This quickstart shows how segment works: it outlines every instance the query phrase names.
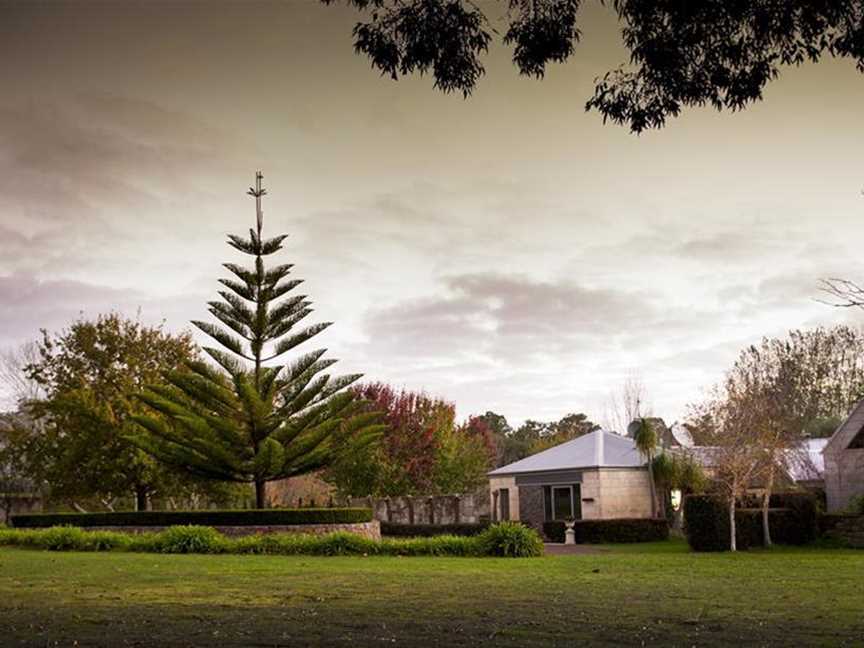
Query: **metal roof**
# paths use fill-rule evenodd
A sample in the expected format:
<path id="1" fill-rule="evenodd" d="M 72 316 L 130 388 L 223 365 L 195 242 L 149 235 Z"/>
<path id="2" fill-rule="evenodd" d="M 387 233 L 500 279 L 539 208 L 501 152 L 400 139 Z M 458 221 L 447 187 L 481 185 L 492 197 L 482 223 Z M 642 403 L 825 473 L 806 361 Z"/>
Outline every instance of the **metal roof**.
<path id="1" fill-rule="evenodd" d="M 637 449 L 633 440 L 608 431 L 597 430 L 528 457 L 496 469 L 488 473 L 491 476 L 570 469 L 604 467 L 640 467 L 645 465 L 645 461 Z"/>

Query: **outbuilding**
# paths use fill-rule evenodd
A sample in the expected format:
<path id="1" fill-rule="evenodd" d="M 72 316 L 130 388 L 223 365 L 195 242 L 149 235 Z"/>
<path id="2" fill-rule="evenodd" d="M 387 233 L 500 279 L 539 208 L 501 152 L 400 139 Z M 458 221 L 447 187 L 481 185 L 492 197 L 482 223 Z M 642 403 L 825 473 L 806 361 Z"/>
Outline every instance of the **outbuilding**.
<path id="1" fill-rule="evenodd" d="M 844 511 L 855 497 L 864 496 L 864 399 L 855 406 L 849 416 L 834 433 L 823 450 L 827 507 L 829 512 Z"/>
<path id="2" fill-rule="evenodd" d="M 519 520 L 541 531 L 544 522 L 557 520 L 582 519 L 650 518 L 652 514 L 650 483 L 645 458 L 641 455 L 632 439 L 612 432 L 598 430 L 489 472 L 492 517 L 497 520 Z"/>

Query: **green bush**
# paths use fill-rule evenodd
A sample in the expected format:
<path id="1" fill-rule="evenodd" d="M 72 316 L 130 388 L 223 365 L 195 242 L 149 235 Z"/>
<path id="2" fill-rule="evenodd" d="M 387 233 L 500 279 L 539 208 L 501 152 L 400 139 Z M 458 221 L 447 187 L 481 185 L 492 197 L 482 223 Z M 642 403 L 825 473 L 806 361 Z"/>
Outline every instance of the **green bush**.
<path id="1" fill-rule="evenodd" d="M 161 553 L 220 553 L 226 550 L 228 542 L 226 538 L 211 527 L 187 525 L 171 526 L 153 537 L 153 545 L 155 550 Z"/>
<path id="2" fill-rule="evenodd" d="M 445 535 L 456 536 L 474 536 L 481 533 L 490 526 L 490 522 L 447 524 L 438 525 L 428 524 L 402 524 L 381 522 L 381 532 L 383 536 L 400 537 L 429 537 Z"/>
<path id="3" fill-rule="evenodd" d="M 665 518 L 647 519 L 631 518 L 633 519 L 579 520 L 574 523 L 575 542 L 581 544 L 602 544 L 648 542 L 666 540 L 669 536 L 669 523 Z M 551 521 L 543 523 L 543 534 L 552 542 L 565 542 L 565 523 L 561 521 Z"/>
<path id="4" fill-rule="evenodd" d="M 727 503 L 715 495 L 690 495 L 685 498 L 684 505 L 685 532 L 690 546 L 694 551 L 725 551 L 729 549 L 729 515 Z M 780 493 L 770 499 L 770 505 L 784 504 L 784 508 L 769 508 L 769 522 L 773 542 L 777 544 L 803 544 L 811 542 L 816 538 L 818 523 L 816 498 L 808 493 Z M 764 545 L 762 508 L 738 508 L 736 512 L 736 547 L 742 549 Z"/>
<path id="5" fill-rule="evenodd" d="M 17 546 L 48 550 L 107 551 L 116 550 L 153 553 L 210 553 L 343 556 L 351 555 L 424 556 L 498 556 L 521 557 L 542 555 L 543 544 L 536 532 L 519 524 L 507 522 L 491 526 L 479 536 L 445 536 L 385 539 L 378 542 L 354 534 L 339 532 L 322 536 L 286 533 L 259 534 L 233 538 L 225 537 L 213 528 L 193 526 L 174 526 L 157 533 L 126 533 L 107 531 L 88 531 L 71 527 L 56 527 L 45 529 L 0 529 L 0 546 Z"/>
<path id="6" fill-rule="evenodd" d="M 852 499 L 851 499 L 847 508 L 847 513 L 854 515 L 864 515 L 864 494 L 853 497 Z"/>
<path id="7" fill-rule="evenodd" d="M 209 526 L 270 526 L 316 524 L 341 524 L 369 522 L 373 519 L 371 510 L 362 508 L 305 508 L 301 509 L 270 509 L 203 511 L 162 511 L 42 514 L 11 516 L 11 525 L 16 528 L 44 528 L 56 526 L 95 527 L 166 527 L 184 525 Z"/>
<path id="8" fill-rule="evenodd" d="M 481 555 L 477 537 L 457 536 L 446 536 L 422 537 L 402 539 L 383 539 L 378 548 L 378 553 L 382 555 L 401 556 L 451 556 L 460 557 Z"/>
<path id="9" fill-rule="evenodd" d="M 505 521 L 493 525 L 477 536 L 476 535 L 478 554 L 485 556 L 520 557 L 531 557 L 543 555 L 544 549 L 542 540 L 536 531 L 519 523 Z"/>

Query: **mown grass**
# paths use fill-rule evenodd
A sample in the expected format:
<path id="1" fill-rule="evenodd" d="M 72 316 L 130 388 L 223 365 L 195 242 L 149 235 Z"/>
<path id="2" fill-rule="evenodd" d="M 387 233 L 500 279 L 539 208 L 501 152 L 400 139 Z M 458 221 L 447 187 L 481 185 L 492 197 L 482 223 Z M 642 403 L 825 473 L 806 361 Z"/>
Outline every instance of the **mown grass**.
<path id="1" fill-rule="evenodd" d="M 602 547 L 596 554 L 535 559 L 193 555 L 110 553 L 55 553 L 17 549 L 0 549 L 0 642 L 4 646 L 28 645 L 135 646 L 221 646 L 376 645 L 382 642 L 413 646 L 473 646 L 670 645 L 674 646 L 769 645 L 861 645 L 864 634 L 864 551 L 797 548 L 730 554 L 692 554 L 679 542 Z"/>

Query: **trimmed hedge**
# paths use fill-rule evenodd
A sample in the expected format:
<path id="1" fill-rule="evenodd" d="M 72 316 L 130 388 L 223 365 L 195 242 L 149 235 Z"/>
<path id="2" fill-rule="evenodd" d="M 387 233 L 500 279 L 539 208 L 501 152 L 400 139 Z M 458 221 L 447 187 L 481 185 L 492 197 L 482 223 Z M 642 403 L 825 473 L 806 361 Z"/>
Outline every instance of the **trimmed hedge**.
<path id="1" fill-rule="evenodd" d="M 285 533 L 262 534 L 233 538 L 226 537 L 210 527 L 188 526 L 174 526 L 157 533 L 130 534 L 114 531 L 88 531 L 73 527 L 56 527 L 44 529 L 0 529 L 0 545 L 59 551 L 121 551 L 155 553 L 239 554 L 336 556 L 343 555 L 375 556 L 475 556 L 529 557 L 543 555 L 543 544 L 535 531 L 514 523 L 503 523 L 492 526 L 477 536 L 442 536 L 423 538 L 386 539 L 379 542 L 352 533 L 338 532 L 321 536 Z"/>
<path id="2" fill-rule="evenodd" d="M 711 495 L 688 495 L 684 502 L 685 531 L 689 545 L 695 551 L 729 551 L 729 514 L 727 504 L 720 497 Z M 777 544 L 800 545 L 814 541 L 818 535 L 816 498 L 810 493 L 778 493 L 770 499 L 769 519 L 772 541 Z M 738 508 L 736 512 L 736 547 L 741 550 L 764 545 L 761 508 Z"/>
<path id="3" fill-rule="evenodd" d="M 363 508 L 305 508 L 301 509 L 267 509 L 199 511 L 159 511 L 125 512 L 36 514 L 11 516 L 10 523 L 14 528 L 45 528 L 54 526 L 95 527 L 168 527 L 182 525 L 213 526 L 268 526 L 363 523 L 373 521 L 372 510 Z"/>
<path id="4" fill-rule="evenodd" d="M 402 537 L 431 537 L 444 535 L 463 536 L 468 537 L 480 534 L 490 526 L 490 522 L 447 524 L 436 525 L 430 524 L 402 524 L 392 523 L 381 521 L 381 532 L 383 536 Z"/>
<path id="5" fill-rule="evenodd" d="M 623 518 L 619 519 L 579 520 L 574 523 L 575 542 L 581 544 L 601 544 L 646 542 L 667 540 L 669 536 L 669 524 L 667 520 L 662 518 L 646 519 L 635 518 L 631 519 Z M 543 523 L 543 533 L 552 542 L 564 542 L 566 525 L 563 521 L 552 521 Z"/>

